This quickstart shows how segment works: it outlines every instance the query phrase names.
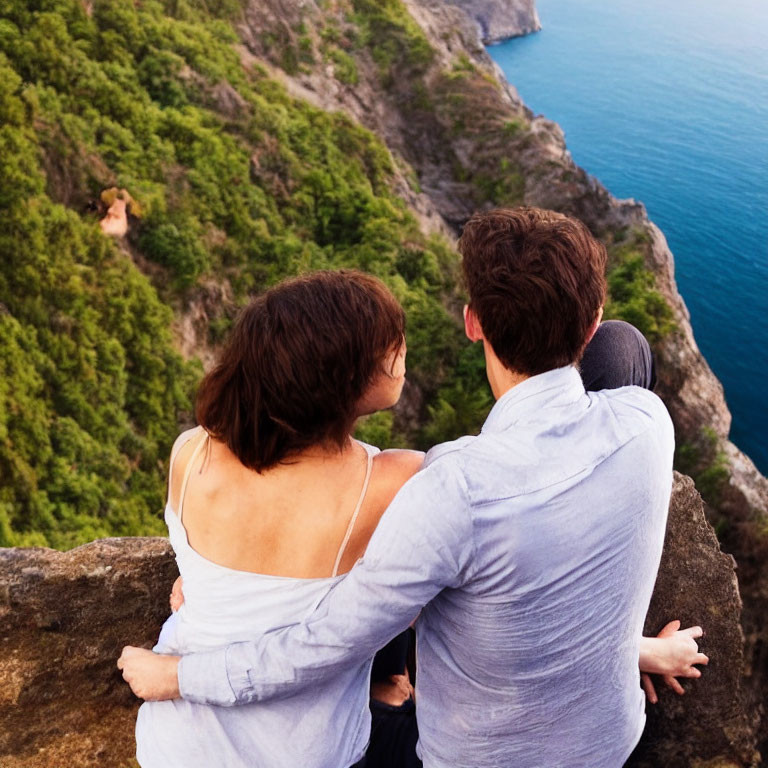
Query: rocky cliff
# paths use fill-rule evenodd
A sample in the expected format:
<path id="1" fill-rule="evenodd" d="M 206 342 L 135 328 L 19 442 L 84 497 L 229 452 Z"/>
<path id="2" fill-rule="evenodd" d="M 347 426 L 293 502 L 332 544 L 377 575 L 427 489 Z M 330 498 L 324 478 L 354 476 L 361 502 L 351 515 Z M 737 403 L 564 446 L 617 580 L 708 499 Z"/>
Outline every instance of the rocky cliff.
<path id="1" fill-rule="evenodd" d="M 350 19 L 346 2 L 326 6 L 309 0 L 299 5 L 270 0 L 251 0 L 239 29 L 246 66 L 266 62 L 291 94 L 325 109 L 345 112 L 382 138 L 401 166 L 398 191 L 427 231 L 455 236 L 466 219 L 479 208 L 522 203 L 552 208 L 581 218 L 616 254 L 629 249 L 641 256 L 650 278 L 671 314 L 665 331 L 650 330 L 659 362 L 659 390 L 674 418 L 679 443 L 689 447 L 687 469 L 696 476 L 719 461 L 724 470 L 716 496 L 733 495 L 731 507 L 740 506 L 743 519 L 768 519 L 768 483 L 745 455 L 727 441 L 731 420 L 722 387 L 697 348 L 687 309 L 674 280 L 674 258 L 661 231 L 650 221 L 642 203 L 614 198 L 600 183 L 572 162 L 561 127 L 529 110 L 478 41 L 477 23 L 470 14 L 491 14 L 501 7 L 514 15 L 522 7 L 516 3 L 481 2 L 448 4 L 442 0 L 404 0 L 406 5 L 432 55 L 414 63 L 405 57 L 388 63 L 385 72 L 377 62 L 377 51 L 352 46 L 357 82 L 345 82 L 331 56 L 325 66 L 307 66 L 291 72 L 284 69 L 285 50 L 302 45 L 321 49 L 329 27 L 341 42 L 359 37 L 359 31 Z M 316 29 L 318 34 L 300 38 L 298 29 Z M 401 44 L 416 46 L 410 38 Z"/>
<path id="2" fill-rule="evenodd" d="M 138 705 L 114 666 L 123 643 L 151 645 L 167 613 L 169 589 L 177 573 L 172 551 L 164 538 L 103 539 L 64 553 L 46 549 L 0 549 L 0 671 L 0 763 L 4 768 L 129 767 L 134 753 L 133 726 Z M 686 681 L 687 694 L 682 698 L 659 688 L 660 702 L 650 710 L 647 730 L 629 765 L 641 768 L 683 768 L 703 764 L 737 768 L 755 764 L 755 717 L 745 704 L 740 683 L 742 637 L 739 622 L 740 602 L 732 558 L 721 553 L 715 535 L 705 519 L 702 502 L 689 478 L 678 475 L 675 480 L 662 566 L 646 624 L 646 633 L 655 633 L 673 616 L 687 623 L 702 622 L 708 629 L 701 647 L 712 659 L 701 680 Z M 599 696 L 597 689 L 584 695 Z"/>
<path id="3" fill-rule="evenodd" d="M 462 8 L 477 24 L 482 41 L 487 44 L 499 42 L 505 39 L 526 35 L 541 30 L 541 25 L 534 0 L 447 0 L 452 4 Z"/>

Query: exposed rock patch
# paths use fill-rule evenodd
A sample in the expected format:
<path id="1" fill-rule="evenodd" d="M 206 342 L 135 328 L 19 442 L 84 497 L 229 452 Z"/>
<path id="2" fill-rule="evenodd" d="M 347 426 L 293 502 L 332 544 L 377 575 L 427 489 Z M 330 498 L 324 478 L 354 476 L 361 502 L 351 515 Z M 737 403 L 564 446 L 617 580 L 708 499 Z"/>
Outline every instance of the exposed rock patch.
<path id="1" fill-rule="evenodd" d="M 645 627 L 645 635 L 655 635 L 671 618 L 679 618 L 683 626 L 702 625 L 706 633 L 700 642 L 700 649 L 711 658 L 700 679 L 682 682 L 687 694 L 682 697 L 665 688 L 657 688 L 660 700 L 656 706 L 648 706 L 646 732 L 627 766 L 631 768 L 684 768 L 701 763 L 723 766 L 750 766 L 758 764 L 759 757 L 755 750 L 757 719 L 755 711 L 748 706 L 742 684 L 743 655 L 743 637 L 740 625 L 741 603 L 733 558 L 721 552 L 713 529 L 706 521 L 703 503 L 690 478 L 676 473 L 662 561 Z"/>
<path id="2" fill-rule="evenodd" d="M 182 311 L 176 313 L 173 329 L 178 349 L 186 359 L 198 358 L 207 372 L 216 363 L 218 338 L 212 338 L 211 331 L 215 323 L 223 323 L 225 327 L 232 321 L 237 311 L 230 284 L 225 280 L 219 281 L 211 279 L 200 282 L 188 296 Z"/>
<path id="3" fill-rule="evenodd" d="M 5 768 L 87 768 L 99 766 L 123 768 L 134 755 L 133 732 L 137 703 L 114 665 L 123 645 L 153 643 L 168 612 L 168 597 L 171 585 L 178 574 L 168 541 L 156 538 L 103 539 L 64 553 L 47 549 L 0 549 L 0 764 Z"/>
<path id="4" fill-rule="evenodd" d="M 119 237 L 124 237 L 128 231 L 127 206 L 124 200 L 117 198 L 110 206 L 105 215 L 100 221 L 100 228 L 104 234 Z"/>
<path id="5" fill-rule="evenodd" d="M 459 6 L 472 18 L 477 22 L 482 41 L 487 44 L 495 43 L 510 38 L 526 35 L 541 30 L 541 23 L 535 5 L 535 0 L 446 0 L 452 4 Z"/>

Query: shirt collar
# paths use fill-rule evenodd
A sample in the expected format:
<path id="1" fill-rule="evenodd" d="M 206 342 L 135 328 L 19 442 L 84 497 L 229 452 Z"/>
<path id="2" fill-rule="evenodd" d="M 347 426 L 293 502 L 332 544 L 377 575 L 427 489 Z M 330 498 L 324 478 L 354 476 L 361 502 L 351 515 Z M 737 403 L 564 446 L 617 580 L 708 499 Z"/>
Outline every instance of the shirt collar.
<path id="1" fill-rule="evenodd" d="M 491 410 L 482 428 L 483 433 L 500 432 L 544 408 L 555 406 L 564 406 L 575 403 L 585 396 L 585 391 L 580 374 L 574 366 L 571 365 L 555 369 L 530 377 L 512 388 L 499 398 Z"/>

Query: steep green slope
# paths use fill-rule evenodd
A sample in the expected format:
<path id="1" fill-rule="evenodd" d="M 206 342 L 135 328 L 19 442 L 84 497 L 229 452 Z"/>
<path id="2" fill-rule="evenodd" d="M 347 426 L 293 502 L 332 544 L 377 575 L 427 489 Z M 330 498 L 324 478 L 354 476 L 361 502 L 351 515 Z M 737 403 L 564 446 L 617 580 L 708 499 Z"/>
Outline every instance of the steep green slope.
<path id="1" fill-rule="evenodd" d="M 405 434 L 386 413 L 364 426 L 364 434 L 380 443 L 433 441 L 477 424 L 488 401 L 476 352 L 461 344 L 458 323 L 445 307 L 456 302 L 456 256 L 445 241 L 425 238 L 392 188 L 394 168 L 387 148 L 343 114 L 330 114 L 290 98 L 259 66 L 243 68 L 230 23 L 184 4 L 104 0 L 87 9 L 79 0 L 13 1 L 0 22 L 0 205 L 3 211 L 0 261 L 0 545 L 41 544 L 65 547 L 103 535 L 150 533 L 160 530 L 165 460 L 180 419 L 187 418 L 199 365 L 185 363 L 174 351 L 169 304 L 181 312 L 201 280 L 228 281 L 238 304 L 272 282 L 307 269 L 355 265 L 385 278 L 406 307 L 409 319 L 410 378 L 417 384 L 426 425 L 416 424 Z M 112 185 L 127 189 L 138 203 L 128 239 L 120 248 L 100 234 L 92 208 L 102 189 Z M 457 364 L 477 385 L 460 388 L 447 381 Z M 225 314 L 213 331 L 218 334 L 228 325 Z"/>
<path id="2" fill-rule="evenodd" d="M 127 534 L 159 530 L 156 511 L 162 504 L 162 463 L 181 410 L 188 407 L 192 370 L 173 352 L 170 330 L 171 314 L 145 276 L 105 239 L 94 224 L 54 201 L 46 194 L 42 144 L 45 132 L 33 130 L 49 117 L 36 98 L 49 96 L 41 86 L 24 86 L 4 56 L 0 60 L 2 127 L 0 131 L 0 201 L 3 209 L 0 236 L 0 544 L 51 544 L 63 547 L 110 533 Z"/>
<path id="3" fill-rule="evenodd" d="M 235 1 L 8 0 L 0 17 L 0 506 L 0 545 L 46 544 L 64 548 L 99 536 L 159 532 L 167 454 L 180 424 L 189 422 L 193 390 L 203 368 L 178 356 L 173 327 L 213 284 L 231 299 L 209 315 L 209 343 L 215 345 L 230 324 L 235 307 L 277 280 L 309 269 L 356 266 L 382 277 L 392 288 L 408 312 L 409 388 L 401 415 L 377 414 L 360 427 L 361 436 L 380 445 L 426 446 L 478 428 L 490 404 L 479 348 L 464 343 L 460 327 L 457 255 L 445 238 L 425 236 L 395 188 L 407 182 L 417 189 L 416 174 L 375 136 L 342 112 L 327 112 L 293 97 L 268 73 L 267 60 L 288 72 L 320 70 L 332 62 L 336 79 L 352 88 L 356 82 L 400 103 L 416 168 L 419 147 L 452 167 L 450 180 L 475 206 L 521 202 L 526 181 L 516 159 L 536 142 L 526 117 L 502 105 L 498 84 L 461 55 L 446 68 L 400 0 L 351 0 L 315 5 L 311 20 L 292 8 L 290 21 L 261 27 L 264 63 L 241 46 L 235 28 L 247 13 L 274 12 L 270 4 L 245 6 Z M 628 316 L 654 338 L 668 329 L 668 311 L 642 261 L 642 245 L 631 232 L 613 246 L 610 314 Z M 128 237 L 108 240 L 97 226 L 100 193 L 111 186 L 127 190 L 133 200 Z M 453 148 L 464 142 L 470 149 L 463 160 Z"/>

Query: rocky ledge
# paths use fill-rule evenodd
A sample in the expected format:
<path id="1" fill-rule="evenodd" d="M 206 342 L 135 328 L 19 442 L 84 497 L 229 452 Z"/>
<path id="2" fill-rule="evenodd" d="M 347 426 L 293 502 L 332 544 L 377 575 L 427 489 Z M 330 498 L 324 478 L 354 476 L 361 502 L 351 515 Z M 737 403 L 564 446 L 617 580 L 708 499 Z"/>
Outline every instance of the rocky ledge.
<path id="1" fill-rule="evenodd" d="M 535 0 L 447 0 L 448 3 L 461 7 L 478 25 L 482 41 L 486 44 L 496 43 L 509 38 L 522 36 L 541 30 L 541 25 L 535 5 Z"/>
<path id="2" fill-rule="evenodd" d="M 3 768 L 74 768 L 102 766 L 129 768 L 134 752 L 133 733 L 137 703 L 114 664 L 124 644 L 150 645 L 156 638 L 168 611 L 168 595 L 178 571 L 168 541 L 157 538 L 116 538 L 96 541 L 64 553 L 43 548 L 0 549 L 0 763 Z"/>
<path id="3" fill-rule="evenodd" d="M 151 645 L 168 611 L 168 594 L 177 571 L 168 541 L 155 538 L 103 539 L 64 553 L 41 548 L 0 550 L 0 764 L 5 768 L 130 767 L 134 751 L 134 722 L 138 703 L 120 677 L 114 663 L 124 643 Z M 650 708 L 646 732 L 629 765 L 639 768 L 711 765 L 739 768 L 756 765 L 754 718 L 742 695 L 743 638 L 739 622 L 741 606 L 732 557 L 723 554 L 704 516 L 703 504 L 690 479 L 676 474 L 662 564 L 646 625 L 646 634 L 656 633 L 669 619 L 679 618 L 687 625 L 700 622 L 708 631 L 701 647 L 712 659 L 701 680 L 684 682 L 687 692 L 683 698 L 659 687 L 660 703 Z M 598 689 L 584 695 L 601 695 Z"/>

